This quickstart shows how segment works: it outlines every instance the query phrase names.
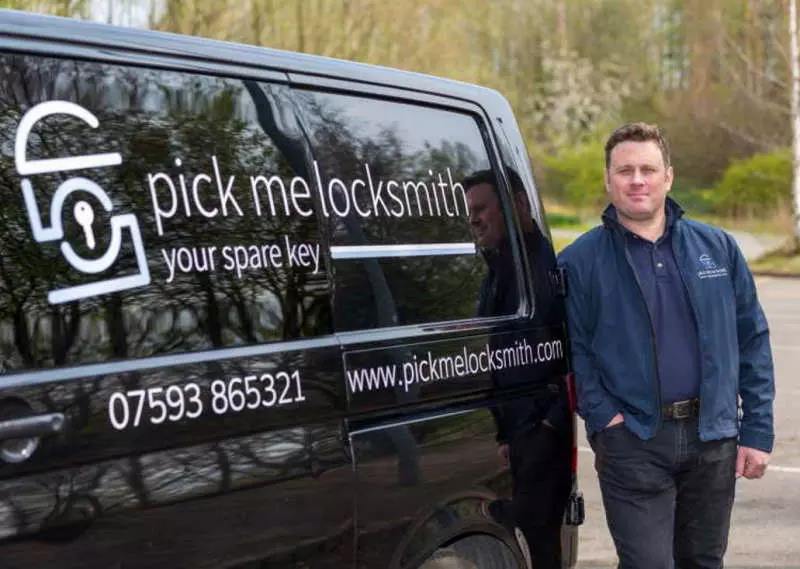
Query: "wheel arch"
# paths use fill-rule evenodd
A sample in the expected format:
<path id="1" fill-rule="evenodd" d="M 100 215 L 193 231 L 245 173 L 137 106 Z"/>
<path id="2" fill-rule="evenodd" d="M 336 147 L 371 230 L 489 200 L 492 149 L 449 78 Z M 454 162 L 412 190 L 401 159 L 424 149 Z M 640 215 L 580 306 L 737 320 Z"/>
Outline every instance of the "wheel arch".
<path id="1" fill-rule="evenodd" d="M 516 538 L 513 529 L 505 526 L 492 518 L 489 512 L 489 504 L 498 498 L 493 492 L 476 490 L 452 495 L 440 501 L 437 505 L 422 512 L 418 519 L 408 530 L 396 548 L 389 565 L 390 569 L 415 569 L 420 567 L 439 550 L 452 550 L 461 555 L 468 555 L 472 557 L 474 538 L 479 537 L 484 558 L 495 558 L 503 564 L 488 565 L 491 567 L 507 567 L 508 552 L 516 565 L 521 569 L 527 566 L 524 555 Z"/>

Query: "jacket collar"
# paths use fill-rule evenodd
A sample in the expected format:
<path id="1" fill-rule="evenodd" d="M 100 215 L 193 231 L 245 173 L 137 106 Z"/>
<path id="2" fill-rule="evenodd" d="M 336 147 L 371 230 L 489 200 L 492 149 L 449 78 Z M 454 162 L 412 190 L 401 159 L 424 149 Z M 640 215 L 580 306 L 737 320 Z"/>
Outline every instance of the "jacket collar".
<path id="1" fill-rule="evenodd" d="M 621 235 L 626 235 L 632 233 L 619 222 L 616 208 L 613 204 L 609 204 L 605 209 L 602 215 L 602 221 L 604 226 L 609 229 L 618 231 Z M 667 196 L 665 205 L 667 222 L 666 227 L 667 231 L 672 230 L 676 222 L 681 219 L 684 214 L 684 210 L 676 201 Z"/>

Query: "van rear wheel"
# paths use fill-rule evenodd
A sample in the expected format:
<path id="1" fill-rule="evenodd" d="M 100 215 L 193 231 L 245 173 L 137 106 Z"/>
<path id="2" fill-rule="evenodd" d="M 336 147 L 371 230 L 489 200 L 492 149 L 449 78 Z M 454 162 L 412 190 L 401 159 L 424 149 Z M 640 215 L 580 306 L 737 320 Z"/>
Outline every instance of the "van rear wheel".
<path id="1" fill-rule="evenodd" d="M 470 560 L 459 556 L 457 553 L 447 548 L 442 548 L 421 565 L 419 569 L 481 569 Z"/>
<path id="2" fill-rule="evenodd" d="M 488 535 L 473 535 L 458 540 L 437 550 L 420 565 L 419 569 L 525 569 L 525 563 L 503 541 Z"/>

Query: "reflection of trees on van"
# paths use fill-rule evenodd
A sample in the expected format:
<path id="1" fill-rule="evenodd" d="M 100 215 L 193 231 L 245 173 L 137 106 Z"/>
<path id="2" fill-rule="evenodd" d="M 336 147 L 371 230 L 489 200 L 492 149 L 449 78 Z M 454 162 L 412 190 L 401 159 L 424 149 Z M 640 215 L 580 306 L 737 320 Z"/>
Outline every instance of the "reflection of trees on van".
<path id="1" fill-rule="evenodd" d="M 300 493 L 312 497 L 317 485 L 310 475 L 340 464 L 336 431 L 319 427 L 296 427 L 147 454 L 139 458 L 114 460 L 56 471 L 40 476 L 20 476 L 10 485 L 0 485 L 0 506 L 7 514 L 0 526 L 0 538 L 35 531 L 43 525 L 54 530 L 70 531 L 70 523 L 91 521 L 91 516 L 99 514 L 111 515 L 135 508 L 182 503 L 196 497 L 225 493 L 224 503 L 238 500 L 253 501 L 256 495 L 264 500 L 257 507 L 268 512 L 276 523 L 250 528 L 259 533 L 264 543 L 272 543 L 263 534 L 268 531 L 289 532 L 296 530 L 324 539 L 330 527 L 314 527 L 314 520 L 307 520 L 304 528 L 278 523 L 281 517 L 292 518 L 265 506 L 286 502 L 290 498 L 285 489 L 290 485 L 294 494 Z M 201 520 L 179 507 L 172 515 L 175 523 L 192 524 Z M 214 508 L 221 514 L 228 512 L 239 514 L 244 508 L 223 507 L 219 502 L 210 501 L 207 507 Z M 209 515 L 204 517 L 223 529 L 224 520 Z M 232 491 L 261 485 L 262 489 L 243 494 Z M 225 538 L 247 540 L 253 537 L 249 534 Z"/>
<path id="2" fill-rule="evenodd" d="M 457 215 L 418 213 L 425 210 L 425 191 L 439 181 L 439 173 L 447 183 L 450 176 L 456 184 L 473 171 L 490 166 L 475 119 L 466 114 L 390 102 L 319 93 L 304 92 L 297 97 L 310 132 L 314 157 L 319 164 L 324 182 L 335 176 L 349 187 L 355 179 L 366 179 L 367 165 L 374 185 L 396 181 L 403 196 L 403 182 L 421 183 L 427 188 L 418 195 L 410 185 L 408 196 L 413 214 L 360 216 L 353 213 L 345 219 L 332 217 L 327 220 L 334 245 L 448 243 L 472 242 L 464 206 Z M 456 255 L 338 262 L 335 269 L 337 294 L 360 298 L 359 302 L 336 302 L 337 306 L 348 305 L 348 312 L 335 314 L 339 329 L 358 329 L 421 322 L 430 322 L 472 317 L 485 266 L 476 256 Z M 387 295 L 397 309 L 396 315 L 385 314 Z M 367 209 L 373 209 L 370 192 L 364 188 L 363 199 Z M 383 279 L 375 277 L 376 266 Z"/>
<path id="3" fill-rule="evenodd" d="M 2 240 L 1 285 L 6 292 L 0 299 L 0 336 L 6 369 L 33 368 L 92 360 L 139 356 L 301 337 L 328 327 L 326 273 L 284 266 L 237 272 L 222 268 L 221 248 L 279 243 L 287 235 L 296 243 L 320 241 L 313 219 L 281 215 L 255 215 L 248 177 L 277 174 L 288 181 L 295 173 L 257 121 L 251 97 L 239 81 L 158 71 L 8 56 L 1 61 L 10 70 L 0 85 L 2 158 L 0 162 L 0 190 L 4 203 L 0 226 Z M 114 150 L 123 156 L 122 166 L 30 176 L 43 218 L 48 218 L 50 197 L 61 182 L 73 176 L 86 176 L 108 192 L 115 206 L 113 213 L 136 213 L 144 241 L 153 282 L 148 287 L 82 300 L 63 306 L 47 305 L 46 296 L 51 289 L 129 273 L 135 266 L 130 244 L 124 245 L 117 263 L 100 275 L 85 276 L 64 263 L 57 244 L 33 242 L 13 158 L 14 135 L 22 114 L 38 102 L 55 99 L 71 100 L 94 112 L 101 124 L 96 130 L 71 117 L 52 116 L 38 124 L 28 142 L 29 158 L 71 156 Z M 107 249 L 109 217 L 91 196 L 80 195 L 94 206 L 97 249 L 86 248 L 82 230 L 70 215 L 74 201 L 66 203 L 63 216 L 66 238 L 80 254 L 90 258 Z M 162 219 L 163 235 L 158 234 L 147 174 L 164 174 L 155 185 L 162 210 L 176 209 L 172 217 Z M 233 175 L 233 186 L 225 217 L 221 196 Z M 179 249 L 183 261 L 192 268 L 183 273 L 176 263 Z M 174 275 L 170 283 L 167 259 L 173 253 Z M 216 246 L 215 271 L 209 270 L 211 248 Z M 208 176 L 197 182 L 199 205 L 192 190 L 196 176 Z M 200 207 L 220 212 L 212 217 L 203 216 Z M 265 87 L 266 96 L 277 105 L 275 93 Z"/>
<path id="4" fill-rule="evenodd" d="M 254 213 L 249 176 L 276 174 L 288 181 L 296 172 L 259 123 L 252 98 L 241 82 L 211 77 L 19 56 L 1 56 L 6 72 L 0 79 L 0 341 L 0 357 L 5 371 L 27 370 L 300 338 L 330 331 L 327 272 L 322 259 L 318 274 L 285 264 L 235 273 L 221 265 L 225 259 L 218 257 L 215 271 L 199 269 L 202 249 L 217 248 L 278 243 L 287 235 L 295 243 L 320 243 L 315 218 Z M 251 417 L 248 424 L 200 422 L 169 434 L 177 439 L 150 443 L 220 440 L 201 457 L 160 453 L 155 461 L 146 455 L 60 474 L 53 487 L 30 494 L 44 500 L 40 506 L 17 502 L 13 488 L 0 484 L 0 500 L 15 512 L 15 525 L 34 524 L 69 507 L 61 498 L 84 492 L 99 500 L 101 508 L 124 509 L 127 504 L 157 504 L 199 493 L 235 488 L 272 468 L 260 453 L 292 443 L 292 432 L 275 433 L 274 440 L 224 438 L 260 426 Z M 152 279 L 151 285 L 58 305 L 48 304 L 48 291 L 130 273 L 137 267 L 130 242 L 126 242 L 112 267 L 99 275 L 81 274 L 64 261 L 57 242 L 34 242 L 14 160 L 15 134 L 22 115 L 35 105 L 48 100 L 71 100 L 95 114 L 101 124 L 95 129 L 69 116 L 51 116 L 36 125 L 27 144 L 29 159 L 75 156 L 112 151 L 122 154 L 120 166 L 30 176 L 44 225 L 49 225 L 50 201 L 58 185 L 75 176 L 87 177 L 109 194 L 115 209 L 108 215 L 92 195 L 79 192 L 94 207 L 96 249 L 90 250 L 71 212 L 78 196 L 66 201 L 62 214 L 66 239 L 82 257 L 95 258 L 108 249 L 110 214 L 135 213 L 142 236 Z M 76 449 L 95 449 L 87 461 L 129 452 L 122 434 L 109 431 L 106 407 L 111 391 L 148 388 L 188 380 L 188 374 L 162 374 L 152 370 L 16 389 L 13 394 L 31 402 L 38 411 L 63 411 L 71 421 L 70 434 L 58 444 L 76 444 Z M 304 378 L 305 408 L 331 407 L 339 389 L 325 373 Z M 236 361 L 200 363 L 191 373 L 197 382 L 252 373 L 252 362 Z M 283 457 L 274 467 L 276 476 L 297 476 L 321 442 L 305 432 L 292 471 Z M 159 236 L 147 174 L 162 173 L 156 195 L 167 212 L 175 199 L 175 214 L 162 217 L 163 233 Z M 227 215 L 203 216 L 191 185 L 198 175 L 207 176 L 198 187 L 200 205 L 222 212 L 221 194 L 234 176 Z M 164 255 L 182 248 L 190 252 L 193 268 L 184 272 L 176 268 L 171 281 Z M 283 356 L 270 364 L 281 369 L 299 369 L 308 360 L 300 352 Z M 262 85 L 265 98 L 274 106 L 282 105 L 280 89 Z M 196 490 L 186 477 L 187 471 L 203 482 Z"/>
<path id="5" fill-rule="evenodd" d="M 324 184 L 335 176 L 347 187 L 355 188 L 354 180 L 366 180 L 374 187 L 390 183 L 423 182 L 426 192 L 435 175 L 447 173 L 457 182 L 473 171 L 488 164 L 475 121 L 469 117 L 392 103 L 305 92 L 296 97 L 311 138 L 313 157 L 319 165 Z M 363 329 L 472 317 L 485 264 L 474 256 L 437 257 L 437 256 L 391 259 L 366 259 L 336 262 L 335 268 L 335 321 L 338 330 Z M 361 198 L 373 215 L 365 217 L 354 212 L 344 218 L 330 217 L 325 222 L 333 245 L 368 245 L 472 242 L 465 209 L 460 216 L 428 215 L 380 216 L 372 188 L 360 187 L 365 191 Z M 385 433 L 387 441 L 397 454 L 397 482 L 406 485 L 420 484 L 422 476 L 417 440 L 407 427 L 400 426 Z M 420 386 L 394 393 L 399 404 L 418 399 Z M 398 349 L 393 355 L 398 361 L 411 359 L 411 354 Z M 413 194 L 411 203 L 422 212 L 421 195 Z M 409 125 L 418 132 L 408 132 Z"/>
<path id="6" fill-rule="evenodd" d="M 237 80 L 18 56 L 0 56 L 0 199 L 0 357 L 4 373 L 299 338 L 330 332 L 327 271 L 322 258 L 318 273 L 286 265 L 243 271 L 240 275 L 217 264 L 217 270 L 189 270 L 169 275 L 162 251 L 217 248 L 278 243 L 287 235 L 295 243 L 320 243 L 314 217 L 255 215 L 248 178 L 275 174 L 288 181 L 295 174 L 297 161 L 289 160 L 262 127 L 251 93 Z M 8 514 L 0 525 L 0 538 L 35 530 L 45 523 L 57 526 L 100 513 L 121 513 L 133 507 L 162 505 L 253 486 L 266 503 L 276 503 L 284 483 L 311 496 L 320 486 L 311 476 L 345 463 L 338 430 L 308 420 L 330 411 L 342 388 L 333 381 L 335 373 L 303 373 L 304 403 L 281 412 L 244 414 L 236 420 L 225 417 L 168 425 L 153 433 L 111 431 L 106 408 L 111 392 L 242 376 L 256 369 L 309 369 L 310 354 L 300 351 L 251 360 L 221 360 L 184 367 L 105 375 L 4 390 L 2 395 L 24 398 L 38 411 L 64 411 L 71 427 L 63 437 L 45 440 L 38 455 L 63 467 L 46 474 L 28 474 L 0 484 L 0 509 Z M 110 269 L 98 275 L 81 274 L 64 261 L 57 242 L 34 242 L 14 160 L 14 145 L 19 119 L 33 106 L 46 100 L 72 100 L 97 116 L 100 126 L 95 129 L 70 116 L 51 116 L 36 125 L 27 144 L 29 159 L 38 159 L 117 151 L 123 156 L 119 167 L 30 175 L 44 226 L 49 225 L 50 201 L 58 185 L 75 176 L 87 177 L 109 194 L 115 209 L 109 214 L 84 191 L 79 197 L 94 206 L 96 249 L 90 250 L 71 212 L 78 196 L 66 202 L 62 214 L 66 240 L 85 258 L 96 258 L 108 249 L 110 215 L 134 213 L 141 230 L 152 280 L 149 286 L 57 305 L 47 303 L 48 291 L 130 273 L 137 267 L 129 242 Z M 147 175 L 161 172 L 174 184 L 176 214 L 163 218 L 164 233 L 159 235 Z M 192 184 L 198 175 L 209 176 L 198 188 L 207 211 L 222 207 L 219 187 L 235 177 L 227 216 L 204 217 L 195 200 Z M 272 108 L 281 107 L 284 88 L 259 85 Z M 338 527 L 307 530 L 308 539 L 328 539 Z M 171 190 L 165 180 L 157 195 L 170 210 Z M 306 423 L 303 428 L 280 428 L 282 424 Z M 147 452 L 152 446 L 181 449 Z M 242 500 L 243 493 L 231 492 L 229 500 Z M 284 115 L 276 124 L 291 130 Z M 227 540 L 244 539 L 242 531 Z"/>

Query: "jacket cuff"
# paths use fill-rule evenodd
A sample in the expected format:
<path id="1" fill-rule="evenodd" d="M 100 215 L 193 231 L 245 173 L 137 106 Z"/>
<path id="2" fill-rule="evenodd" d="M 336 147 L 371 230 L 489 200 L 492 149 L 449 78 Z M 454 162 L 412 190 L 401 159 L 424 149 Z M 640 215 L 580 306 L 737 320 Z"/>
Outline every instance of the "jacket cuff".
<path id="1" fill-rule="evenodd" d="M 588 428 L 589 434 L 601 431 L 605 428 L 615 415 L 621 411 L 610 402 L 606 402 L 595 408 L 589 413 L 582 414 Z"/>
<path id="2" fill-rule="evenodd" d="M 741 446 L 758 449 L 768 453 L 772 453 L 774 442 L 774 435 L 744 428 L 740 430 L 738 444 Z"/>

